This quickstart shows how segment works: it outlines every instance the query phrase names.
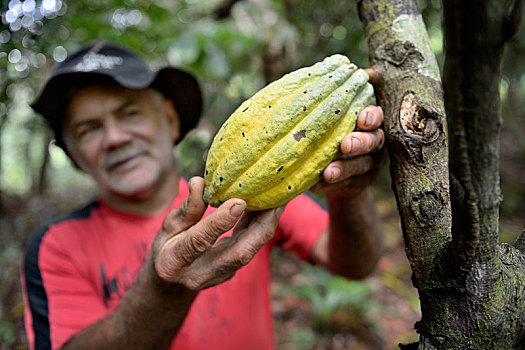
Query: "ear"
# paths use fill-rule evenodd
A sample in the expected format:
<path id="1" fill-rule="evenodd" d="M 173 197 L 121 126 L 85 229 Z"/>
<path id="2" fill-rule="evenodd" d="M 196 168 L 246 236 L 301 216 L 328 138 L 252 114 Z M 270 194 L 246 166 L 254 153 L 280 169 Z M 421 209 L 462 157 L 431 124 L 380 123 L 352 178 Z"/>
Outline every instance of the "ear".
<path id="1" fill-rule="evenodd" d="M 164 107 L 168 121 L 169 125 L 170 123 L 171 131 L 172 138 L 174 142 L 174 143 L 179 139 L 180 135 L 180 119 L 178 114 L 174 106 L 173 100 L 165 98 L 167 99 L 164 99 Z"/>
<path id="2" fill-rule="evenodd" d="M 67 145 L 64 145 L 64 147 L 62 147 L 63 150 L 70 160 L 75 168 L 87 174 L 88 173 L 81 165 L 76 159 L 72 152 L 68 149 Z"/>
<path id="3" fill-rule="evenodd" d="M 69 137 L 67 129 L 67 118 L 65 119 L 62 131 L 62 146 L 60 147 L 68 157 L 72 163 L 75 168 L 85 173 L 87 173 L 87 172 L 76 159 L 74 150 Z"/>

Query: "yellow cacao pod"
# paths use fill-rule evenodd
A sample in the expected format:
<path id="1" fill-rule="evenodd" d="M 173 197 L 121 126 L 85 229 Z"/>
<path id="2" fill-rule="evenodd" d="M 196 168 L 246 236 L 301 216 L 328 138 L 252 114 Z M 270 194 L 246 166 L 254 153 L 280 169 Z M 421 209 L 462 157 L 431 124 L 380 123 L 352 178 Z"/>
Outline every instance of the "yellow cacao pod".
<path id="1" fill-rule="evenodd" d="M 344 136 L 354 130 L 358 113 L 373 100 L 373 88 L 368 82 L 369 77 L 365 71 L 354 66 L 347 57 L 338 54 L 326 58 L 310 67 L 305 67 L 287 74 L 268 85 L 242 104 L 225 122 L 216 135 L 208 153 L 205 170 L 206 187 L 203 198 L 206 202 L 215 207 L 231 198 L 240 198 L 246 201 L 248 210 L 261 210 L 280 206 L 311 187 L 320 180 L 323 169 L 339 155 L 340 144 Z"/>

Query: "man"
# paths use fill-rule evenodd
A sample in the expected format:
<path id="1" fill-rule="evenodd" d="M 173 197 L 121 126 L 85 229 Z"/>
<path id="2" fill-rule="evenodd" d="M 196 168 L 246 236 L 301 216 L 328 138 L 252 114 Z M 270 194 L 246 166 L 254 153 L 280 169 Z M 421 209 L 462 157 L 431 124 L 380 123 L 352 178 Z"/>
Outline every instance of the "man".
<path id="1" fill-rule="evenodd" d="M 102 349 L 273 349 L 273 334 L 269 290 L 269 251 L 274 245 L 293 250 L 303 258 L 351 278 L 363 278 L 373 269 L 380 255 L 382 241 L 378 218 L 366 186 L 374 180 L 385 159 L 374 153 L 382 148 L 384 137 L 379 127 L 383 118 L 381 108 L 370 106 L 360 113 L 357 125 L 362 130 L 349 134 L 342 142 L 341 151 L 349 157 L 333 162 L 324 170 L 323 178 L 313 190 L 327 192 L 328 214 L 303 194 L 284 207 L 253 213 L 244 213 L 245 201 L 231 198 L 215 210 L 202 201 L 205 180 L 197 176 L 186 182 L 177 172 L 172 152 L 173 145 L 197 124 L 201 109 L 201 96 L 195 78 L 179 69 L 165 68 L 153 73 L 134 54 L 114 44 L 99 42 L 80 49 L 56 68 L 33 107 L 45 117 L 55 133 L 57 144 L 64 149 L 78 168 L 93 177 L 101 192 L 99 200 L 45 227 L 34 236 L 27 249 L 22 280 L 26 302 L 26 327 L 31 348 Z"/>

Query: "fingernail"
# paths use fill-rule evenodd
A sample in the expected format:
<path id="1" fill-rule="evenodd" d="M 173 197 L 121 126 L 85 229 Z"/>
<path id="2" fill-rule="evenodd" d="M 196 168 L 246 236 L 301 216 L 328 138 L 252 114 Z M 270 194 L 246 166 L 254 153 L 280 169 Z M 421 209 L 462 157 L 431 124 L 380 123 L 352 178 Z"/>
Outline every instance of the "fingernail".
<path id="1" fill-rule="evenodd" d="M 368 110 L 366 113 L 366 115 L 364 125 L 367 127 L 369 127 L 372 123 L 373 116 L 372 115 Z"/>
<path id="2" fill-rule="evenodd" d="M 276 208 L 275 209 L 275 214 L 278 218 L 279 217 L 283 214 L 285 208 L 284 206 L 280 206 Z"/>
<path id="3" fill-rule="evenodd" d="M 359 151 L 362 146 L 361 141 L 359 138 L 353 137 L 351 139 L 351 145 L 349 154 L 355 153 Z"/>
<path id="4" fill-rule="evenodd" d="M 332 182 L 336 180 L 340 177 L 341 173 L 341 170 L 339 168 L 335 167 L 331 170 L 330 177 L 330 181 Z"/>
<path id="5" fill-rule="evenodd" d="M 240 216 L 243 212 L 246 207 L 246 203 L 244 202 L 240 202 L 242 203 L 235 203 L 230 209 L 230 214 L 235 217 Z"/>

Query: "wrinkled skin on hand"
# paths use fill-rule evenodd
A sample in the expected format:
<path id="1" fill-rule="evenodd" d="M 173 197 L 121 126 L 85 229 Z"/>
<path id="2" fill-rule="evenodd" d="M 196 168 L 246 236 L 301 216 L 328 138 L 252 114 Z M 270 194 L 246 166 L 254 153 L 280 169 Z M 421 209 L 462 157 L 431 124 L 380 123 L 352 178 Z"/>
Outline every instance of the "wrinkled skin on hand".
<path id="1" fill-rule="evenodd" d="M 152 250 L 156 272 L 161 279 L 167 282 L 181 284 L 192 290 L 196 291 L 219 284 L 231 278 L 239 268 L 247 264 L 262 247 L 273 237 L 280 217 L 284 209 L 283 207 L 257 212 L 243 213 L 247 203 L 240 199 L 231 199 L 225 202 L 211 214 L 202 218 L 208 206 L 202 199 L 205 183 L 204 179 L 194 176 L 189 183 L 190 193 L 183 204 L 167 216 L 163 224 L 163 228 L 155 242 Z M 234 227 L 232 236 L 218 238 Z"/>
<path id="2" fill-rule="evenodd" d="M 316 193 L 325 192 L 340 197 L 350 197 L 359 193 L 375 181 L 381 170 L 387 161 L 387 154 L 383 147 L 385 138 L 383 130 L 379 128 L 383 122 L 383 112 L 381 107 L 373 106 L 368 106 L 361 111 L 357 119 L 356 126 L 356 131 L 349 133 L 343 140 L 340 147 L 343 157 L 330 163 L 323 172 L 321 180 L 311 188 L 311 191 Z"/>

